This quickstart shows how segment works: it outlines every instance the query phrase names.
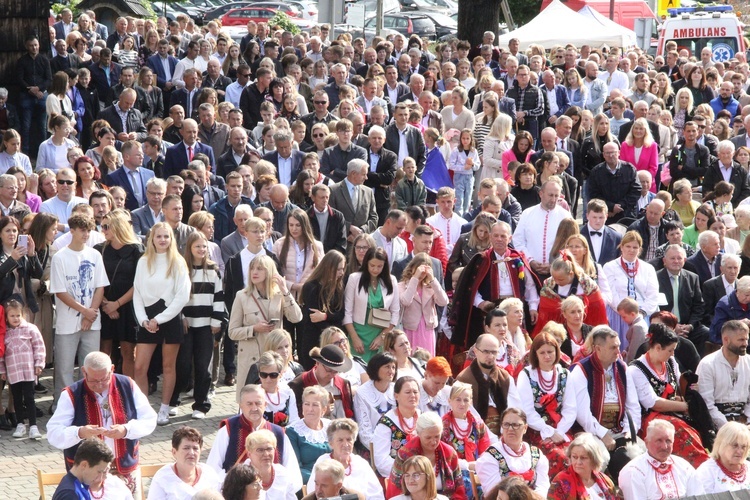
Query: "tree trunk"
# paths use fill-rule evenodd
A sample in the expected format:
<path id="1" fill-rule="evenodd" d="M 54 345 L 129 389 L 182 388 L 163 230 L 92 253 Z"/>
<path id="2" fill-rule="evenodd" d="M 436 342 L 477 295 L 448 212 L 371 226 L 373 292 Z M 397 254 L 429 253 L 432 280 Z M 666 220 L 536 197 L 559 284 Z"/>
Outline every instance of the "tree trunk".
<path id="1" fill-rule="evenodd" d="M 26 53 L 24 42 L 25 38 L 33 34 L 39 38 L 40 52 L 47 55 L 50 47 L 48 18 L 50 10 L 49 5 L 49 0 L 0 0 L 0 86 L 6 87 L 12 92 L 17 89 L 17 79 L 15 73 L 15 66 L 19 57 Z"/>
<path id="2" fill-rule="evenodd" d="M 458 3 L 458 38 L 461 40 L 468 40 L 473 47 L 481 44 L 484 32 L 489 31 L 493 32 L 497 37 L 501 13 L 500 0 L 463 0 Z"/>

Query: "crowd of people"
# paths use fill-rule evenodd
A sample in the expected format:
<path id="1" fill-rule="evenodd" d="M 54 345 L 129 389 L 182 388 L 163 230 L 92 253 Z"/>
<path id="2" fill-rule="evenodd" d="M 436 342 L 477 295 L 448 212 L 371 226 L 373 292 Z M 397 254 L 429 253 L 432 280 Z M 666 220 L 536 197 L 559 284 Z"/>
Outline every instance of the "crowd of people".
<path id="1" fill-rule="evenodd" d="M 18 438 L 43 439 L 34 398 L 43 369 L 54 366 L 54 396 L 45 438 L 63 452 L 67 473 L 53 498 L 141 498 L 138 444 L 192 399 L 192 419 L 208 416 L 218 383 L 235 388 L 239 412 L 221 421 L 204 465 L 200 460 L 205 436 L 187 425 L 174 430 L 171 445 L 174 461 L 154 475 L 147 498 L 319 499 L 348 494 L 370 499 L 671 498 L 749 489 L 750 360 L 747 355 L 750 320 L 750 98 L 745 90 L 750 68 L 743 52 L 726 62 L 713 61 L 707 48 L 697 57 L 667 42 L 665 57 L 612 47 L 543 47 L 514 40 L 500 48 L 489 31 L 478 46 L 455 39 L 429 47 L 420 37 L 375 37 L 370 45 L 345 33 L 332 41 L 328 24 L 297 34 L 252 21 L 238 44 L 214 21 L 199 29 L 185 14 L 173 21 L 119 18 L 111 35 L 90 10 L 75 16 L 66 8 L 50 31 L 50 48 L 31 37 L 16 67 L 22 90 L 16 103 L 0 88 L 0 299 L 4 313 L 0 376 L 9 386 L 8 408 L 0 408 L 0 427 Z M 151 393 L 161 397 L 158 410 L 148 404 Z"/>

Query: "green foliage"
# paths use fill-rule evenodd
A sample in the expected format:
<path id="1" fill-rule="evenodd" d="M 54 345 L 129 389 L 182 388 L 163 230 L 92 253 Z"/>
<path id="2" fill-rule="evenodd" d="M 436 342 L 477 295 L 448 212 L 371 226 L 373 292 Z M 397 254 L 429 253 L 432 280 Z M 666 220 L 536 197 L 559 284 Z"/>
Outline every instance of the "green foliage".
<path id="1" fill-rule="evenodd" d="M 79 13 L 77 10 L 77 6 L 82 0 L 70 0 L 66 3 L 54 3 L 50 6 L 55 15 L 58 15 L 65 8 L 71 9 L 76 19 Z"/>
<path id="2" fill-rule="evenodd" d="M 295 35 L 301 32 L 299 27 L 291 21 L 287 14 L 281 11 L 277 11 L 276 13 L 267 23 L 269 27 L 275 27 L 277 26 L 286 31 L 288 31 Z"/>
<path id="3" fill-rule="evenodd" d="M 147 17 L 145 18 L 150 19 L 151 19 L 155 21 L 158 17 L 158 16 L 154 10 L 151 2 L 147 0 L 139 0 L 139 2 L 144 9 L 149 13 Z"/>
<path id="4" fill-rule="evenodd" d="M 509 6 L 513 20 L 517 27 L 527 23 L 539 14 L 543 0 L 508 0 Z"/>

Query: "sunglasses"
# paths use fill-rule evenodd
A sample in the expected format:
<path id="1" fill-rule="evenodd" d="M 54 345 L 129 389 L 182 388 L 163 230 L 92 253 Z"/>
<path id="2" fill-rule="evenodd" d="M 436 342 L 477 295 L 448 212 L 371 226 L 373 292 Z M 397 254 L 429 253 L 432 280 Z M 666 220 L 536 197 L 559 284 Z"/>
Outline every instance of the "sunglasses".
<path id="1" fill-rule="evenodd" d="M 273 372 L 269 373 L 265 372 L 259 372 L 259 376 L 264 379 L 269 378 L 273 379 L 277 379 L 281 373 L 277 372 Z"/>
<path id="2" fill-rule="evenodd" d="M 101 224 L 101 229 L 105 231 L 109 230 L 111 226 L 108 224 Z"/>
<path id="3" fill-rule="evenodd" d="M 59 179 L 61 180 L 57 180 L 57 184 L 61 185 L 65 185 L 72 186 L 76 182 L 72 180 L 67 180 Z"/>
<path id="4" fill-rule="evenodd" d="M 321 138 L 326 137 L 326 134 L 313 134 L 312 136 L 316 138 Z"/>
<path id="5" fill-rule="evenodd" d="M 314 101 L 314 104 L 317 105 L 325 105 L 329 103 L 326 101 Z"/>

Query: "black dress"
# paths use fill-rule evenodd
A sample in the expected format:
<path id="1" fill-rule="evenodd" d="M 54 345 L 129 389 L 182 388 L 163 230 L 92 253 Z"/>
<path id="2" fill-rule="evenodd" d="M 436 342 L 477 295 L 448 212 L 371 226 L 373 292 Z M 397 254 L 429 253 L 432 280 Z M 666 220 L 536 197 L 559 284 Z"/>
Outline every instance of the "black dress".
<path id="1" fill-rule="evenodd" d="M 307 281 L 303 286 L 300 299 L 303 319 L 298 328 L 297 343 L 298 360 L 305 370 L 311 369 L 315 363 L 309 356 L 309 351 L 320 344 L 320 336 L 323 330 L 331 326 L 342 327 L 344 316 L 344 310 L 343 289 L 340 297 L 334 297 L 332 303 L 341 305 L 337 311 L 326 311 L 319 299 L 320 286 L 318 282 Z M 328 314 L 327 320 L 315 323 L 310 320 L 311 309 L 319 310 Z"/>
<path id="2" fill-rule="evenodd" d="M 128 244 L 117 250 L 110 245 L 106 245 L 106 248 L 103 243 L 93 247 L 102 254 L 105 268 L 110 284 L 104 291 L 104 296 L 107 300 L 114 301 L 118 299 L 133 287 L 137 264 L 144 251 L 142 244 Z M 136 331 L 137 323 L 131 301 L 117 309 L 120 315 L 118 320 L 113 320 L 102 311 L 102 323 L 101 336 L 102 340 L 113 340 L 136 343 Z"/>

